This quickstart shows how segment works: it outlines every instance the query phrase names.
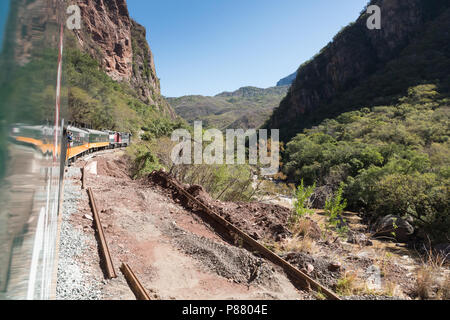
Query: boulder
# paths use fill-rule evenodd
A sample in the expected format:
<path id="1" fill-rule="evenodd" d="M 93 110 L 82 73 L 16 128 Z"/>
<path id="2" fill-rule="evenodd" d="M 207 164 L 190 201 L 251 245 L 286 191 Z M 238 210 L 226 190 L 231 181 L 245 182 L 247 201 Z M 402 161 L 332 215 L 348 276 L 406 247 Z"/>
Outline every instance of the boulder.
<path id="1" fill-rule="evenodd" d="M 413 226 L 407 221 L 401 217 L 392 215 L 388 215 L 379 219 L 376 224 L 376 232 L 374 236 L 375 237 L 379 238 L 383 237 L 395 239 L 396 241 L 404 243 L 408 242 L 411 238 L 414 232 Z"/>
<path id="2" fill-rule="evenodd" d="M 328 270 L 332 272 L 336 272 L 341 270 L 342 266 L 343 265 L 339 262 L 333 262 L 328 265 Z"/>

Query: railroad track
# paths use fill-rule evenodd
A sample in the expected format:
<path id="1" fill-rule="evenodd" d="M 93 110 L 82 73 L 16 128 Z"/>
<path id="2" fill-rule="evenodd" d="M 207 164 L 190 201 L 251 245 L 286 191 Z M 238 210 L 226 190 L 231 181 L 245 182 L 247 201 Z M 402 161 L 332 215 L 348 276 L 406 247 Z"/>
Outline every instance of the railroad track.
<path id="1" fill-rule="evenodd" d="M 169 184 L 169 188 L 175 189 L 175 193 L 181 194 L 198 207 L 202 208 L 203 212 L 207 215 L 200 218 L 204 218 L 207 217 L 208 222 L 213 222 L 219 225 L 230 233 L 236 235 L 249 247 L 255 250 L 271 262 L 283 268 L 288 275 L 304 290 L 312 289 L 324 295 L 331 300 L 340 300 L 340 298 L 333 292 L 292 265 L 248 235 L 246 233 L 223 218 L 217 213 L 189 193 L 180 185 L 171 180 L 166 173 L 160 171 L 152 173 L 162 175 L 163 175 L 162 180 Z"/>
<path id="2" fill-rule="evenodd" d="M 147 301 L 152 299 L 150 297 L 134 273 L 128 265 L 128 264 L 123 263 L 121 267 L 121 270 L 125 277 L 131 289 L 136 297 L 137 300 L 142 300 Z"/>
<path id="3" fill-rule="evenodd" d="M 99 216 L 95 200 L 94 194 L 91 187 L 87 189 L 92 211 L 100 247 L 101 258 L 104 263 L 107 278 L 112 279 L 117 278 L 117 274 L 116 274 L 111 256 L 101 222 L 100 216 Z M 131 290 L 134 294 L 137 300 L 151 300 L 150 297 L 140 282 L 137 277 L 128 264 L 122 262 L 121 270 Z M 83 186 L 85 182 L 85 176 L 83 173 Z M 85 170 L 82 171 L 85 173 Z"/>
<path id="4" fill-rule="evenodd" d="M 185 190 L 182 186 L 170 179 L 167 173 L 159 171 L 153 173 L 161 176 L 160 182 L 165 181 L 168 188 L 172 190 L 176 195 L 185 197 L 195 206 L 201 209 L 206 215 L 201 215 L 202 220 L 206 218 L 208 223 L 218 225 L 227 231 L 229 235 L 233 235 L 239 238 L 249 248 L 261 254 L 264 258 L 281 267 L 291 279 L 293 283 L 297 285 L 303 290 L 313 290 L 324 295 L 327 299 L 334 300 L 340 300 L 340 298 L 333 292 L 292 265 L 269 249 L 264 246 L 237 227 L 223 218 L 217 213 Z M 106 271 L 107 278 L 112 279 L 117 277 L 105 237 L 95 201 L 94 194 L 91 188 L 87 188 L 92 210 L 102 257 Z M 134 273 L 128 265 L 123 263 L 120 269 L 124 275 L 131 290 L 138 300 L 150 300 L 150 297 Z M 86 173 L 83 169 L 83 184 L 85 187 L 85 177 Z"/>
<path id="5" fill-rule="evenodd" d="M 97 208 L 93 192 L 91 188 L 88 188 L 88 193 L 90 201 L 95 224 L 99 241 L 102 258 L 105 264 L 107 278 L 110 279 L 117 278 L 117 274 L 115 272 L 113 264 L 108 246 L 104 233 L 100 218 L 98 214 Z"/>

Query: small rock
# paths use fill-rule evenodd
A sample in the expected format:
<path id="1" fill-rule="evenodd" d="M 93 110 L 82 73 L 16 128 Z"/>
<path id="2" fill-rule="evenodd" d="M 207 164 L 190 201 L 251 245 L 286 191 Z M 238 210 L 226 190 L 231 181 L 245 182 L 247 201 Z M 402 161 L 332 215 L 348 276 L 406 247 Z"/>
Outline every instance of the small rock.
<path id="1" fill-rule="evenodd" d="M 348 243 L 356 244 L 366 246 L 371 246 L 374 244 L 368 238 L 365 234 L 356 232 L 349 232 L 348 239 Z"/>
<path id="2" fill-rule="evenodd" d="M 307 274 L 311 274 L 314 270 L 314 266 L 312 264 L 308 263 L 306 263 L 304 267 L 300 270 L 303 272 Z"/>
<path id="3" fill-rule="evenodd" d="M 91 215 L 85 214 L 83 217 L 86 219 L 93 221 L 94 221 L 93 217 Z"/>
<path id="4" fill-rule="evenodd" d="M 340 270 L 341 270 L 342 266 L 340 262 L 332 262 L 334 263 L 330 263 L 328 267 L 328 270 L 332 272 L 336 272 Z"/>
<path id="5" fill-rule="evenodd" d="M 308 263 L 307 262 L 306 267 L 307 273 L 310 274 L 314 271 L 314 266 L 312 264 Z"/>
<path id="6" fill-rule="evenodd" d="M 256 240 L 262 239 L 261 238 L 261 236 L 257 233 L 259 232 L 254 231 L 256 232 L 253 232 L 252 237 Z"/>

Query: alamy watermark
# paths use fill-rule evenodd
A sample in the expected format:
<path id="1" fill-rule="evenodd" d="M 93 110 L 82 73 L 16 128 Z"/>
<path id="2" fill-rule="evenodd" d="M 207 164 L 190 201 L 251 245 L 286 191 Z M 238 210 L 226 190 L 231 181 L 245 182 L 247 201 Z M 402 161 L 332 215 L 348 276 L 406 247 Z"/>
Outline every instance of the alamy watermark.
<path id="1" fill-rule="evenodd" d="M 171 151 L 171 160 L 175 165 L 188 164 L 201 164 L 216 165 L 226 164 L 231 165 L 248 163 L 252 165 L 261 165 L 261 175 L 265 176 L 278 174 L 280 162 L 279 130 L 275 129 L 271 130 L 271 136 L 269 141 L 268 136 L 268 130 L 262 129 L 250 129 L 246 131 L 239 129 L 236 130 L 232 129 L 226 130 L 225 137 L 223 132 L 217 129 L 213 129 L 203 130 L 203 125 L 201 121 L 194 122 L 194 137 L 192 137 L 189 131 L 184 129 L 175 130 L 172 134 L 172 141 L 179 143 Z M 248 145 L 248 160 L 246 156 L 247 150 Z"/>
<path id="2" fill-rule="evenodd" d="M 366 24 L 368 29 L 371 30 L 380 30 L 381 28 L 381 8 L 376 5 L 372 5 L 367 7 L 367 13 L 371 15 L 367 20 Z"/>
<path id="3" fill-rule="evenodd" d="M 81 10 L 79 6 L 74 4 L 73 5 L 69 5 L 67 8 L 66 13 L 68 17 L 66 21 L 66 25 L 69 30 L 81 30 L 81 24 L 82 20 L 81 15 Z"/>
<path id="4" fill-rule="evenodd" d="M 78 5 L 73 4 L 68 6 L 66 12 L 68 16 L 66 23 L 67 28 L 71 30 L 81 30 L 81 11 Z M 377 5 L 371 5 L 367 7 L 367 13 L 371 15 L 367 20 L 366 26 L 370 30 L 381 30 L 381 8 Z"/>

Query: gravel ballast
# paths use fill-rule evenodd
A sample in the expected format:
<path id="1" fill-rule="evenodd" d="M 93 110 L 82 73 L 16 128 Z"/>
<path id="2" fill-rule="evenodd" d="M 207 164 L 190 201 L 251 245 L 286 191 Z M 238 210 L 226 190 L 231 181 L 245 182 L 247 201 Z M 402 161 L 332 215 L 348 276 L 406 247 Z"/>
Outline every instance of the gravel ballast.
<path id="1" fill-rule="evenodd" d="M 65 172 L 64 199 L 62 213 L 62 222 L 60 234 L 60 238 L 57 287 L 56 292 L 56 296 L 57 300 L 101 300 L 102 298 L 100 287 L 102 283 L 92 277 L 92 273 L 83 264 L 83 254 L 85 254 L 89 243 L 96 240 L 85 235 L 81 227 L 74 226 L 70 221 L 71 216 L 78 213 L 78 204 L 81 198 L 87 196 L 81 191 L 81 186 L 76 183 L 76 178 L 81 176 L 80 168 L 70 167 Z"/>

